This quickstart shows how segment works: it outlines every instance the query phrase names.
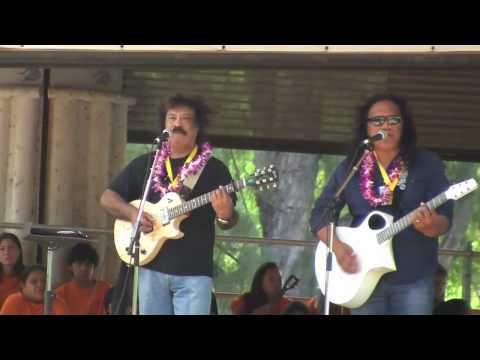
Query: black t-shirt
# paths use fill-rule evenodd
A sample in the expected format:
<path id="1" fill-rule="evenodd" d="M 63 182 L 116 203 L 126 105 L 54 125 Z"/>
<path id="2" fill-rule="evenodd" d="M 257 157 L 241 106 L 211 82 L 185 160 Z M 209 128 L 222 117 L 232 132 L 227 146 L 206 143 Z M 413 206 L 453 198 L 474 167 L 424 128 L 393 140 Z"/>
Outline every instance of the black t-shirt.
<path id="1" fill-rule="evenodd" d="M 191 212 L 189 217 L 181 223 L 180 230 L 185 234 L 183 238 L 174 240 L 167 240 L 154 260 L 143 267 L 171 275 L 197 275 L 212 276 L 213 268 L 213 250 L 215 235 L 215 213 L 210 203 Z M 133 160 L 110 184 L 109 189 L 114 191 L 128 202 L 141 198 L 145 178 L 149 154 L 144 154 Z M 212 157 L 207 163 L 191 194 L 189 199 L 205 194 L 217 188 L 221 185 L 227 185 L 233 181 L 227 167 L 219 160 Z M 172 169 L 175 177 L 187 157 L 179 159 L 171 159 Z M 161 193 L 151 190 L 147 202 L 156 203 L 161 199 Z M 150 169 L 153 163 L 153 154 L 147 168 Z M 235 204 L 236 196 L 232 193 L 232 198 Z"/>

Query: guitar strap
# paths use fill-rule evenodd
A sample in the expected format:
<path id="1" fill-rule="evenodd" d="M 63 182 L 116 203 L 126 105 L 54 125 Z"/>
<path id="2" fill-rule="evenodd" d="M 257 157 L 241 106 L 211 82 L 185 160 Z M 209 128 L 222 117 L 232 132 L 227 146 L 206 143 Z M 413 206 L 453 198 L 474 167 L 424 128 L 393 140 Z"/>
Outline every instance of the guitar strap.
<path id="1" fill-rule="evenodd" d="M 399 187 L 397 186 L 394 192 L 393 196 L 393 200 L 391 206 L 391 207 L 393 211 L 394 221 L 398 220 L 401 216 L 402 206 L 402 198 L 405 191 L 407 191 L 406 187 Z"/>
<path id="2" fill-rule="evenodd" d="M 199 178 L 201 175 L 206 165 L 206 163 L 195 175 L 189 176 L 184 180 L 182 194 L 185 200 L 187 200 L 197 183 Z"/>
<path id="3" fill-rule="evenodd" d="M 394 192 L 393 201 L 391 207 L 393 211 L 394 221 L 396 221 L 399 217 L 400 219 L 400 215 L 402 208 L 401 203 L 401 199 L 404 192 L 398 189 Z"/>

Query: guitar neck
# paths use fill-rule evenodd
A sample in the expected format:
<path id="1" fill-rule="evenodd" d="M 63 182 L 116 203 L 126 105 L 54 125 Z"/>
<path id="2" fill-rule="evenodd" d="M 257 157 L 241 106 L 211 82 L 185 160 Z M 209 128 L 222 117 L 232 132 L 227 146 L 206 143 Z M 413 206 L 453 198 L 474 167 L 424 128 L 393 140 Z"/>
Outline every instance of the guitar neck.
<path id="1" fill-rule="evenodd" d="M 414 212 L 414 211 L 411 212 L 395 222 L 387 228 L 379 233 L 377 236 L 378 241 L 380 244 L 390 239 L 400 232 L 405 229 L 412 224 L 411 218 Z M 448 200 L 446 196 L 445 192 L 442 193 L 426 203 L 427 207 L 432 210 L 437 208 L 443 204 Z"/>
<path id="2" fill-rule="evenodd" d="M 168 210 L 169 218 L 172 219 L 192 211 L 207 204 L 211 202 L 211 198 L 214 191 L 210 192 L 202 195 L 192 199 L 180 205 L 173 207 Z M 229 184 L 224 187 L 227 193 L 232 193 L 240 190 L 246 187 L 247 185 L 245 180 L 239 180 L 233 182 Z"/>

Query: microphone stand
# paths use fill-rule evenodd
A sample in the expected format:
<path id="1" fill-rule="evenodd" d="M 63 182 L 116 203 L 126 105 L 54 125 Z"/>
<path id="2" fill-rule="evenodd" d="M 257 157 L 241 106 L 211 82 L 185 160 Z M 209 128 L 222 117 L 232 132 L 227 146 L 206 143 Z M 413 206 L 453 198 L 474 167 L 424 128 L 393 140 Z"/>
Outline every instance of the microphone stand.
<path id="1" fill-rule="evenodd" d="M 329 300 L 329 276 L 332 270 L 333 240 L 336 229 L 336 223 L 338 216 L 336 209 L 336 205 L 338 202 L 341 195 L 353 176 L 358 170 L 360 165 L 363 160 L 371 150 L 373 144 L 369 143 L 365 144 L 367 147 L 360 158 L 350 170 L 348 175 L 339 188 L 332 199 L 329 200 L 322 216 L 322 219 L 326 214 L 328 217 L 328 232 L 326 267 L 324 303 L 324 315 L 329 315 L 329 309 L 330 305 Z"/>
<path id="2" fill-rule="evenodd" d="M 145 204 L 150 192 L 151 185 L 154 170 L 159 160 L 162 143 L 168 140 L 168 133 L 163 136 L 154 140 L 158 143 L 157 148 L 152 166 L 150 170 L 150 173 L 144 189 L 136 220 L 133 225 L 130 239 L 131 239 L 130 245 L 127 253 L 134 258 L 134 270 L 132 298 L 132 315 L 138 315 L 138 296 L 139 288 L 140 246 L 140 224 L 144 211 Z"/>

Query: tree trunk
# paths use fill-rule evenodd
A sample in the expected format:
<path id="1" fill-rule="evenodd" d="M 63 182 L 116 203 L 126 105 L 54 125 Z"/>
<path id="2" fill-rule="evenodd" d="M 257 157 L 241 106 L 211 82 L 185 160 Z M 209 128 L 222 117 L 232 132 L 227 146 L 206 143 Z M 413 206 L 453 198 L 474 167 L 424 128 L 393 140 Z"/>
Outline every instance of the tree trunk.
<path id="1" fill-rule="evenodd" d="M 264 193 L 257 193 L 257 202 L 261 212 L 261 220 L 263 228 L 263 234 L 264 238 L 302 240 L 307 240 L 309 232 L 308 226 L 309 214 L 313 198 L 313 191 L 318 168 L 319 155 L 272 152 L 257 152 L 255 163 L 258 168 L 272 164 L 276 166 L 279 176 L 279 186 L 277 191 Z M 297 247 L 279 245 L 264 247 L 263 256 L 266 261 L 274 261 L 278 264 L 284 275 L 284 279 L 294 271 L 294 266 L 305 251 L 303 247 Z M 313 272 L 313 261 L 312 268 L 303 267 L 297 270 L 303 273 L 295 273 L 300 279 L 305 274 Z M 299 292 L 298 289 L 289 293 L 293 295 Z M 311 252 L 311 248 L 306 251 Z"/>
<path id="2" fill-rule="evenodd" d="M 455 202 L 453 222 L 451 229 L 444 235 L 440 241 L 440 249 L 459 250 L 465 250 L 467 244 L 466 231 L 472 219 L 472 210 L 476 200 L 478 200 L 478 193 L 473 193 Z M 478 168 L 478 164 L 474 163 L 459 163 L 454 176 L 459 180 L 452 181 L 453 184 L 474 177 Z M 439 256 L 439 261 L 445 268 L 448 272 L 453 259 L 452 256 L 445 255 L 443 256 Z"/>

